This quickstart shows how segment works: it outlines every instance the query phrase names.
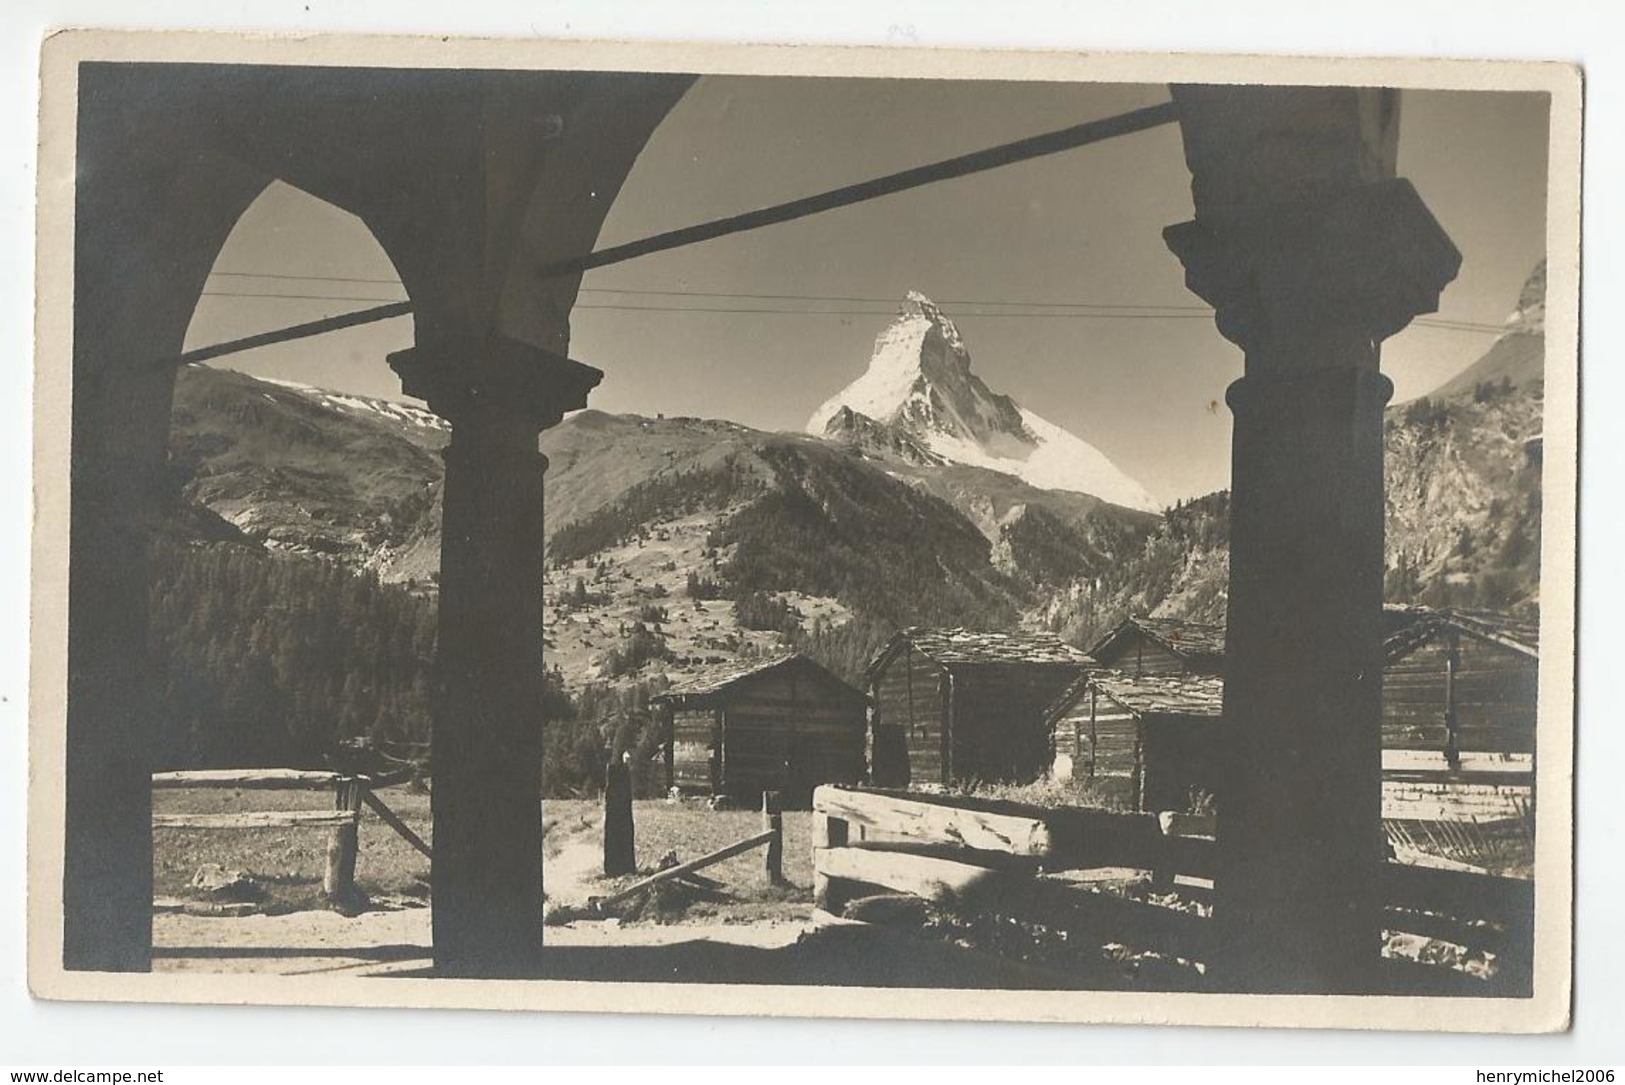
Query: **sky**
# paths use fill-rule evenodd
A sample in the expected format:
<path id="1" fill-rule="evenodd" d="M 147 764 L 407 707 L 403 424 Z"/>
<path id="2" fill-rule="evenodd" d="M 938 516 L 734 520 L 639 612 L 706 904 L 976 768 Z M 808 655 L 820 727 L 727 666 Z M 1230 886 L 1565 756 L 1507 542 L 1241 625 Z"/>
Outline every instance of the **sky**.
<path id="1" fill-rule="evenodd" d="M 760 428 L 800 430 L 815 407 L 863 372 L 873 343 L 906 291 L 922 290 L 955 319 L 984 382 L 1089 441 L 1166 503 L 1228 486 L 1230 421 L 1223 390 L 1243 372 L 1241 352 L 1218 335 L 1161 239 L 1162 227 L 1191 218 L 1189 182 L 1174 125 L 590 272 L 572 319 L 572 356 L 606 371 L 591 406 L 613 412 L 721 417 Z M 1166 100 L 1164 86 L 713 77 L 701 79 L 658 129 L 627 180 L 599 236 L 602 247 Z M 1544 248 L 1547 128 L 1544 95 L 1407 90 L 1403 97 L 1399 164 L 1464 255 L 1463 269 L 1440 303 L 1441 318 L 1493 326 L 1505 319 Z M 188 334 L 190 348 L 403 297 L 389 260 L 359 219 L 279 182 L 246 212 L 224 247 Z M 219 362 L 258 375 L 402 399 L 383 355 L 411 343 L 410 317 L 232 356 Z M 1384 344 L 1384 366 L 1401 401 L 1427 392 L 1476 360 L 1494 334 L 1414 325 Z M 1033 315 L 1042 302 L 1114 307 L 1111 315 Z"/>

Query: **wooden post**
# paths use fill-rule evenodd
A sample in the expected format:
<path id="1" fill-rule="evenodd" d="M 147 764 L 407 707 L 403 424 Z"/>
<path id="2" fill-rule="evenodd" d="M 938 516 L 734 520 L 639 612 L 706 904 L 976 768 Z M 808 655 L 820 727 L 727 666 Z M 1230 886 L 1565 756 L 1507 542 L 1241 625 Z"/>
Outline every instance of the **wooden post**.
<path id="1" fill-rule="evenodd" d="M 1460 642 L 1459 631 L 1453 626 L 1448 629 L 1445 683 L 1445 709 L 1446 743 L 1444 753 L 1447 765 L 1451 770 L 1459 770 L 1461 766 L 1459 738 L 1459 721 L 1457 707 L 1455 683 L 1460 661 Z"/>
<path id="2" fill-rule="evenodd" d="M 1088 778 L 1093 779 L 1097 773 L 1098 763 L 1098 737 L 1097 722 L 1098 692 L 1092 685 L 1089 691 L 1089 737 Z"/>
<path id="3" fill-rule="evenodd" d="M 603 868 L 605 876 L 616 876 L 636 873 L 632 787 L 630 768 L 624 761 L 611 761 L 606 767 L 604 799 Z"/>
<path id="4" fill-rule="evenodd" d="M 724 723 L 723 708 L 717 707 L 712 711 L 711 746 L 709 764 L 710 784 L 711 796 L 722 795 L 724 780 Z"/>
<path id="5" fill-rule="evenodd" d="M 764 831 L 770 831 L 774 834 L 765 851 L 765 866 L 769 884 L 780 885 L 784 883 L 782 867 L 783 847 L 783 820 L 780 804 L 780 794 L 774 791 L 763 791 L 762 824 Z"/>
<path id="6" fill-rule="evenodd" d="M 665 791 L 669 794 L 675 786 L 675 705 L 668 701 L 662 709 L 663 723 L 663 756 L 665 780 Z"/>
<path id="7" fill-rule="evenodd" d="M 1143 720 L 1137 715 L 1132 718 L 1135 734 L 1133 745 L 1132 789 L 1133 811 L 1145 812 L 1145 765 L 1143 735 Z"/>
<path id="8" fill-rule="evenodd" d="M 324 896 L 329 903 L 347 907 L 356 903 L 355 872 L 358 854 L 358 815 L 362 800 L 365 784 L 354 777 L 345 777 L 337 781 L 335 791 L 335 809 L 351 815 L 346 821 L 330 830 L 327 846 L 323 885 Z"/>
<path id="9" fill-rule="evenodd" d="M 813 817 L 814 896 L 815 908 L 838 915 L 845 902 L 837 881 L 824 873 L 823 853 L 831 849 L 844 847 L 848 844 L 849 824 L 846 820 L 815 811 Z"/>

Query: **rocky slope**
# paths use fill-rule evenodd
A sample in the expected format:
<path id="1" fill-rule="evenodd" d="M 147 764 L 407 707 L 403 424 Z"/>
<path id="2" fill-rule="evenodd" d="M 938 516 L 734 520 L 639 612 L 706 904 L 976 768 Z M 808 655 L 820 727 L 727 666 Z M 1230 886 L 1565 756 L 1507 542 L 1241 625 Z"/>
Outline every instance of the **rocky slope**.
<path id="1" fill-rule="evenodd" d="M 806 432 L 850 443 L 875 456 L 916 464 L 958 463 L 1012 475 L 1036 487 L 1088 494 L 1131 509 L 1156 512 L 1160 503 L 1091 444 L 1017 404 L 1011 397 L 995 393 L 971 369 L 971 356 L 954 322 L 924 295 L 910 291 L 895 321 L 878 336 L 865 372 L 812 413 Z"/>
<path id="2" fill-rule="evenodd" d="M 170 463 L 174 482 L 188 500 L 207 508 L 268 549 L 331 556 L 359 569 L 387 570 L 434 504 L 443 467 L 435 450 L 447 440 L 438 418 L 413 408 L 258 380 L 238 372 L 189 366 L 177 373 L 170 446 Z"/>
<path id="3" fill-rule="evenodd" d="M 1385 464 L 1387 569 L 1384 592 L 1389 601 L 1531 613 L 1539 604 L 1541 435 L 1543 408 L 1545 263 L 1533 272 L 1503 332 L 1477 361 L 1431 395 L 1389 408 L 1385 423 Z M 1229 494 L 1223 492 L 1174 506 L 1129 560 L 1111 566 L 1103 576 L 1072 578 L 1040 606 L 1037 617 L 1044 624 L 1083 644 L 1132 613 L 1222 621 L 1227 590 Z"/>

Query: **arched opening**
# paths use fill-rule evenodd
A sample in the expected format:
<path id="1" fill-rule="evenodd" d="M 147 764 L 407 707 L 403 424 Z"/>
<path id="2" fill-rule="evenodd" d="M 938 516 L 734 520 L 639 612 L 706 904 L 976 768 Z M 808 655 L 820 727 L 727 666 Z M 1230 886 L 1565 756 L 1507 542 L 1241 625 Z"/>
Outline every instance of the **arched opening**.
<path id="1" fill-rule="evenodd" d="M 430 739 L 440 492 L 447 425 L 428 411 L 402 404 L 384 355 L 412 344 L 412 317 L 405 317 L 253 349 L 176 370 L 167 455 L 166 506 L 150 547 L 149 669 L 158 706 L 157 770 L 254 769 L 377 771 L 425 762 Z M 217 255 L 187 332 L 188 351 L 406 298 L 392 262 L 360 219 L 287 184 L 273 181 L 243 213 Z M 235 890 L 272 909 L 323 903 L 324 837 L 314 829 L 276 832 L 162 831 L 155 835 L 155 893 L 164 898 L 198 897 L 194 873 L 211 865 L 243 872 Z M 425 895 L 429 863 L 368 826 L 361 844 L 373 854 L 356 872 L 360 895 Z M 242 798 L 224 790 L 164 790 L 155 795 L 155 815 L 223 815 L 243 805 Z M 256 795 L 252 808 L 277 811 L 332 808 L 331 790 Z M 403 794 L 410 816 L 427 824 L 427 795 Z M 288 846 L 280 859 L 264 853 L 272 846 Z M 204 896 L 221 890 L 205 878 Z"/>

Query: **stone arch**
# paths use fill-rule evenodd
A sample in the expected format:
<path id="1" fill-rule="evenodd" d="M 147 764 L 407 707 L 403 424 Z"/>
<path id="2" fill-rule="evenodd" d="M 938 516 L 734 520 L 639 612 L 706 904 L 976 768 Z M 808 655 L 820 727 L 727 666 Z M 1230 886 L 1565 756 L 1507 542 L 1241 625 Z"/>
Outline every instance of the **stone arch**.
<path id="1" fill-rule="evenodd" d="M 442 614 L 462 614 L 463 653 L 441 669 L 456 675 L 495 657 L 516 691 L 504 701 L 477 700 L 446 761 L 470 751 L 474 767 L 519 773 L 497 806 L 522 831 L 512 842 L 463 834 L 471 854 L 458 861 L 457 811 L 479 824 L 488 812 L 441 796 L 453 816 L 437 871 L 437 935 L 473 930 L 475 946 L 460 955 L 475 971 L 525 959 L 526 942 L 540 939 L 539 848 L 526 845 L 540 779 L 524 780 L 525 729 L 529 631 L 541 603 L 500 576 L 540 547 L 540 461 L 534 434 L 590 387 L 594 371 L 563 359 L 577 279 L 544 280 L 527 269 L 591 250 L 602 216 L 649 132 L 691 81 L 688 76 L 90 63 L 81 65 L 77 193 L 63 963 L 74 969 L 142 970 L 150 966 L 152 700 L 140 687 L 148 628 L 146 536 L 160 511 L 174 370 L 197 299 L 229 230 L 274 177 L 360 217 L 392 260 L 414 304 L 416 345 L 400 367 L 438 409 L 457 417 L 448 465 L 460 480 L 447 507 L 475 522 L 452 526 L 461 570 L 495 570 L 471 590 L 443 593 Z M 520 852 L 524 861 L 482 902 L 477 880 Z M 523 934 L 483 927 L 481 917 L 500 917 Z"/>

